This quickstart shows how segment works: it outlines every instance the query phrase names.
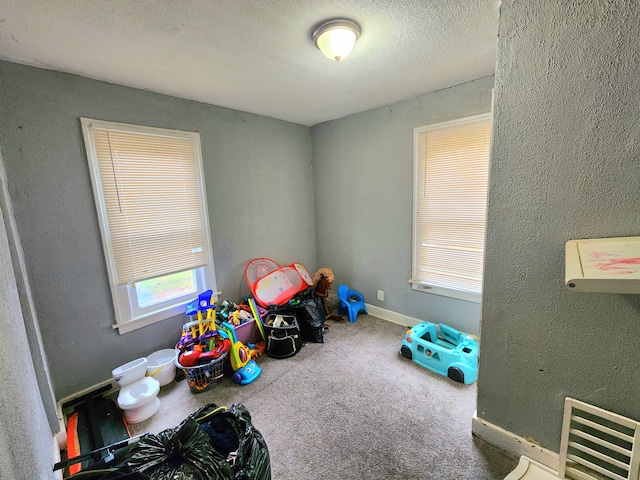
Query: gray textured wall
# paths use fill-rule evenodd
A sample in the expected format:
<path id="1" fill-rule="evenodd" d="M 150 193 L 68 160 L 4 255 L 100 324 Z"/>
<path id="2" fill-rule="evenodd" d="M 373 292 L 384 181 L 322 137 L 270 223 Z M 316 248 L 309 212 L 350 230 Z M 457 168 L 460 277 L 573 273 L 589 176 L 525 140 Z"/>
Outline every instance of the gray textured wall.
<path id="1" fill-rule="evenodd" d="M 491 92 L 494 77 L 484 78 L 421 96 L 417 98 L 361 113 L 312 127 L 317 256 L 318 266 L 332 268 L 336 276 L 336 284 L 345 283 L 364 295 L 366 302 L 410 317 L 449 324 L 471 333 L 479 333 L 480 308 L 479 304 L 412 290 L 408 281 L 411 277 L 413 187 L 413 128 L 487 112 L 491 110 Z M 384 302 L 377 300 L 377 289 L 385 292 Z"/>
<path id="2" fill-rule="evenodd" d="M 12 320 L 22 322 L 26 332 L 24 346 L 29 348 L 38 386 L 51 431 L 58 432 L 60 428 L 55 397 L 47 360 L 44 350 L 37 313 L 35 307 L 21 242 L 19 236 L 12 202 L 9 193 L 5 165 L 0 154 L 0 209 L 4 218 L 4 224 L 8 241 L 10 255 L 13 261 L 15 281 L 21 307 L 21 315 Z M 11 349 L 15 347 L 9 343 L 3 347 Z"/>
<path id="3" fill-rule="evenodd" d="M 564 287 L 564 243 L 570 239 L 640 235 L 640 101 L 638 48 L 640 20 L 639 3 L 626 1 L 521 2 L 502 0 L 496 82 L 493 153 L 491 166 L 480 372 L 478 384 L 478 416 L 558 452 L 563 398 L 568 395 L 640 420 L 640 360 L 640 296 L 571 292 Z"/>
<path id="4" fill-rule="evenodd" d="M 226 299 L 237 301 L 249 292 L 243 279 L 244 267 L 252 257 L 267 256 L 281 263 L 301 262 L 314 271 L 316 258 L 313 216 L 311 145 L 309 128 L 273 119 L 91 80 L 82 77 L 0 62 L 0 137 L 18 226 L 56 396 L 60 399 L 109 378 L 111 369 L 134 358 L 175 345 L 185 318 L 178 317 L 123 335 L 112 329 L 113 310 L 79 118 L 83 117 L 200 132 L 218 286 Z"/>
<path id="5" fill-rule="evenodd" d="M 0 177 L 0 230 L 0 328 L 3 334 L 3 341 L 0 350 L 0 375 L 2 379 L 2 388 L 0 388 L 0 419 L 0 480 L 27 480 L 52 478 L 53 456 L 53 443 L 50 426 L 48 423 L 29 346 L 31 340 L 22 318 L 23 314 L 20 302 L 7 231 L 5 223 L 9 221 L 4 196 L 5 185 L 4 179 Z M 2 161 L 0 157 L 0 171 Z"/>

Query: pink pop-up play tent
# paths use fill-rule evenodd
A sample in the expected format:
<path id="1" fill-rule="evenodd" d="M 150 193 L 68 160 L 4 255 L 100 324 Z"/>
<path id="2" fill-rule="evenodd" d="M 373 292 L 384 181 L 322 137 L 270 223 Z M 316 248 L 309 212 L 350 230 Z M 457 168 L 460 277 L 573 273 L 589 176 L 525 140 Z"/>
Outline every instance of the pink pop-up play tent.
<path id="1" fill-rule="evenodd" d="M 269 258 L 255 258 L 248 263 L 245 272 L 245 279 L 257 303 L 263 307 L 274 304 L 279 305 L 285 304 L 297 293 L 313 286 L 313 280 L 306 267 L 299 263 L 294 263 L 288 266 L 281 266 Z"/>

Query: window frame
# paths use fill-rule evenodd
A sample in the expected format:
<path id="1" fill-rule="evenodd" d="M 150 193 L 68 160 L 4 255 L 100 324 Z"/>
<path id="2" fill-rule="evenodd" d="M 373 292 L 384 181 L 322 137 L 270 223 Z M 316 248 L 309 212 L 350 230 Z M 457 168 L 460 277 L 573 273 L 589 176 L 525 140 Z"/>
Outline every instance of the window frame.
<path id="1" fill-rule="evenodd" d="M 485 120 L 491 121 L 493 115 L 491 111 L 458 119 L 413 128 L 413 197 L 412 240 L 412 276 L 409 282 L 413 290 L 477 303 L 481 303 L 484 278 L 484 261 L 486 238 L 483 247 L 483 273 L 479 292 L 454 288 L 429 283 L 417 279 L 418 259 L 418 226 L 417 217 L 419 209 L 419 202 L 418 198 L 420 161 L 419 156 L 419 138 L 421 133 L 459 126 Z M 493 129 L 491 128 L 489 143 L 489 158 L 491 155 L 491 148 Z M 485 222 L 484 227 L 486 233 L 486 207 L 485 210 Z M 489 164 L 487 170 L 487 179 L 489 174 Z"/>
<path id="2" fill-rule="evenodd" d="M 82 117 L 81 122 L 94 197 L 114 309 L 115 321 L 112 327 L 123 334 L 148 326 L 178 315 L 184 314 L 187 303 L 197 297 L 199 292 L 211 289 L 218 295 L 211 241 L 211 233 L 206 198 L 201 146 L 199 133 L 92 119 Z M 92 130 L 93 127 L 117 129 L 129 132 L 186 139 L 192 141 L 201 214 L 205 227 L 205 247 L 206 265 L 193 269 L 197 284 L 195 293 L 191 293 L 143 308 L 138 306 L 135 282 L 119 285 L 117 281 L 115 260 L 110 240 L 109 224 Z"/>

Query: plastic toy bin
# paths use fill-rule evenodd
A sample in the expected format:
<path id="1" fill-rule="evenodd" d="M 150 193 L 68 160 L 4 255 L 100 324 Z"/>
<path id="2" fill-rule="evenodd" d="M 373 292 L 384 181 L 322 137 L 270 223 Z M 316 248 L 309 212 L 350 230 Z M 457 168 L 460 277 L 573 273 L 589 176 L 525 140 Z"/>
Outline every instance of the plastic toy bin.
<path id="1" fill-rule="evenodd" d="M 189 367 L 182 366 L 179 362 L 179 357 L 176 357 L 175 363 L 177 368 L 179 368 L 183 371 L 191 392 L 196 393 L 200 393 L 211 389 L 220 383 L 224 375 L 223 370 L 224 362 L 227 356 L 226 352 L 221 356 L 206 364 Z"/>
<path id="2" fill-rule="evenodd" d="M 245 345 L 251 343 L 256 343 L 262 340 L 259 330 L 254 319 L 252 319 L 240 325 L 235 326 L 235 330 L 238 341 L 244 343 Z"/>

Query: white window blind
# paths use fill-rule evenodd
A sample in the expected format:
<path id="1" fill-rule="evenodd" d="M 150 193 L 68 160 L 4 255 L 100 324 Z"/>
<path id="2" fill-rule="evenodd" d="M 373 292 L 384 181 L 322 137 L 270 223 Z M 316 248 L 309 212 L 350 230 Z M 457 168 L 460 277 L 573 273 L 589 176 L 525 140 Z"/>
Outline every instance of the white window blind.
<path id="1" fill-rule="evenodd" d="M 117 284 L 125 284 L 199 267 L 206 265 L 205 228 L 201 208 L 194 155 L 193 140 L 188 138 L 118 130 L 114 128 L 91 127 L 108 223 L 108 235 L 115 263 Z"/>
<path id="2" fill-rule="evenodd" d="M 455 293 L 449 296 L 477 300 L 482 290 L 487 192 L 491 126 L 490 114 L 458 121 L 418 128 L 414 130 L 415 152 L 415 201 L 413 283 L 415 288 L 440 293 L 439 289 Z"/>
<path id="3" fill-rule="evenodd" d="M 82 124 L 111 289 L 116 315 L 116 328 L 125 333 L 183 313 L 185 304 L 201 291 L 208 289 L 217 291 L 207 214 L 199 134 L 195 133 L 116 123 L 82 118 Z"/>

